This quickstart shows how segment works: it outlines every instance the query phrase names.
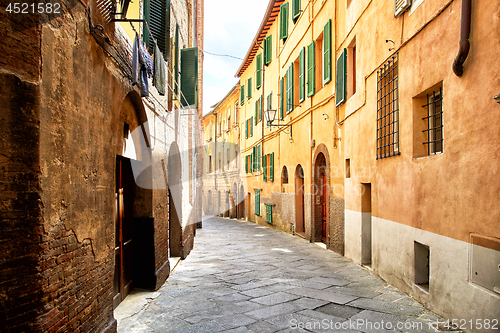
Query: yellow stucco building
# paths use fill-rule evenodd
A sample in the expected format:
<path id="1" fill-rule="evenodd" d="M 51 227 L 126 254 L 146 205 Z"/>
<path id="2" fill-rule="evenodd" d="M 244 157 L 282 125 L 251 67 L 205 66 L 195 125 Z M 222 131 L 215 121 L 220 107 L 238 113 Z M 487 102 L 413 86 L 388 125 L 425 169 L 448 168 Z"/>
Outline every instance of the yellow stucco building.
<path id="1" fill-rule="evenodd" d="M 239 119 L 226 135 L 239 144 L 241 159 L 235 205 L 243 199 L 243 214 L 229 214 L 295 234 L 324 246 L 364 266 L 444 317 L 474 323 L 464 328 L 470 331 L 481 331 L 477 323 L 500 318 L 500 209 L 496 203 L 500 188 L 497 175 L 500 137 L 491 115 L 499 110 L 500 83 L 498 76 L 500 47 L 498 6 L 486 1 L 474 2 L 471 10 L 471 0 L 427 0 L 401 1 L 359 0 L 287 1 L 271 0 L 262 22 L 236 75 L 240 80 L 238 97 L 234 89 L 215 107 L 218 114 L 237 102 Z M 270 123 L 265 119 L 268 109 L 276 118 Z M 233 209 L 230 201 L 217 214 Z"/>

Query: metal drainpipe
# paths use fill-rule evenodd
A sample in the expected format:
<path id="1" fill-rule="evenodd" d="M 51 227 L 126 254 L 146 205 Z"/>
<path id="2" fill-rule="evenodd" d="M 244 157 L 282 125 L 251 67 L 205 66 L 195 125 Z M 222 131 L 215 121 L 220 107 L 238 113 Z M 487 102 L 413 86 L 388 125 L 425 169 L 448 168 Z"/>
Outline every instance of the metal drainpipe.
<path id="1" fill-rule="evenodd" d="M 460 77 L 463 73 L 463 64 L 467 58 L 469 52 L 470 46 L 469 38 L 470 34 L 471 16 L 471 0 L 462 0 L 461 5 L 461 19 L 460 34 L 459 51 L 457 56 L 454 60 L 452 68 L 455 74 Z"/>

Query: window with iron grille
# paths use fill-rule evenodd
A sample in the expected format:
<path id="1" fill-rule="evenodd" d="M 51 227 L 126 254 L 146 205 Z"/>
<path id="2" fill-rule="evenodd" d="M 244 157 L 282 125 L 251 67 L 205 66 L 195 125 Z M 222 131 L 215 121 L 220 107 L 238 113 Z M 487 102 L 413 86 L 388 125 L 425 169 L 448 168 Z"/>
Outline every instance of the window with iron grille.
<path id="1" fill-rule="evenodd" d="M 385 64 L 377 71 L 377 159 L 388 157 L 400 154 L 399 149 L 399 106 L 398 83 L 398 56 L 397 54 Z"/>
<path id="2" fill-rule="evenodd" d="M 427 108 L 427 116 L 423 118 L 427 123 L 427 128 L 422 132 L 427 133 L 427 142 L 422 143 L 427 146 L 428 155 L 430 155 L 443 152 L 443 112 L 442 101 L 443 97 L 442 88 L 439 88 L 439 91 L 434 91 L 430 94 L 427 95 L 427 104 L 423 106 Z"/>

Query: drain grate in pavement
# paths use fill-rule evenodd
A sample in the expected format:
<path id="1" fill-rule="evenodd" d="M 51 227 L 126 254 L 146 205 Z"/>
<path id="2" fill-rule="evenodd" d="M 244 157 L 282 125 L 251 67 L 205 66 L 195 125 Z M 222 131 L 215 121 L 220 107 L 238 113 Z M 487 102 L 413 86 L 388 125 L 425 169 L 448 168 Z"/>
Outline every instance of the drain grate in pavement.
<path id="1" fill-rule="evenodd" d="M 356 308 L 345 305 L 342 305 L 333 303 L 329 303 L 327 304 L 319 307 L 313 310 L 317 311 L 330 315 L 347 319 L 353 316 L 362 311 L 361 309 Z"/>

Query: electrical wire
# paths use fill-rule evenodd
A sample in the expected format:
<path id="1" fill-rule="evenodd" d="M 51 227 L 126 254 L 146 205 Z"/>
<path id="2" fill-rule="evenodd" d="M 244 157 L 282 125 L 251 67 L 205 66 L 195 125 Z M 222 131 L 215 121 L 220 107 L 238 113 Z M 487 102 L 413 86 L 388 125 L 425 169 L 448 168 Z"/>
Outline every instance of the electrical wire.
<path id="1" fill-rule="evenodd" d="M 215 56 L 226 57 L 233 58 L 239 60 L 243 60 L 245 59 L 234 56 L 225 54 L 219 54 L 210 52 L 205 50 L 200 50 L 204 53 L 205 53 Z"/>

